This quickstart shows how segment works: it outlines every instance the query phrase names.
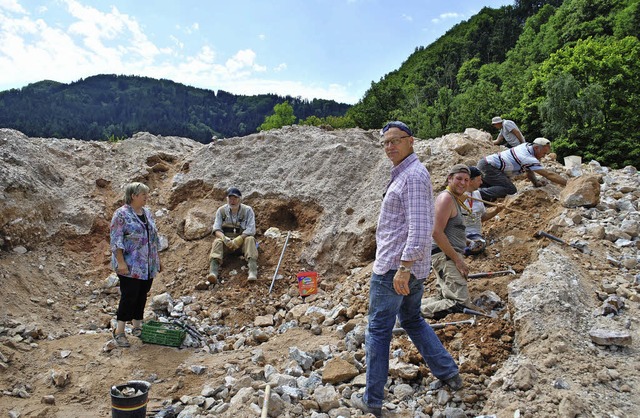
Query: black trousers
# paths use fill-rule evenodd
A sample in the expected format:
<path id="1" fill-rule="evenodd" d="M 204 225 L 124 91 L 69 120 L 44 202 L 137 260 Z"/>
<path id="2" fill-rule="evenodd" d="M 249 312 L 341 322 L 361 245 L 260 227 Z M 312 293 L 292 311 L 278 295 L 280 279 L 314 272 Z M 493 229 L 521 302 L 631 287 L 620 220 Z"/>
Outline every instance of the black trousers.
<path id="1" fill-rule="evenodd" d="M 477 167 L 481 171 L 483 183 L 479 190 L 482 198 L 486 200 L 493 201 L 498 198 L 502 198 L 508 195 L 517 193 L 517 189 L 513 183 L 505 173 L 496 168 L 491 165 L 483 158 L 478 163 Z"/>
<path id="2" fill-rule="evenodd" d="M 147 297 L 152 285 L 153 279 L 145 280 L 136 279 L 120 275 L 118 275 L 120 282 L 120 288 L 121 296 L 117 313 L 117 321 L 123 321 L 142 320 L 144 315 L 144 310 L 146 303 Z"/>

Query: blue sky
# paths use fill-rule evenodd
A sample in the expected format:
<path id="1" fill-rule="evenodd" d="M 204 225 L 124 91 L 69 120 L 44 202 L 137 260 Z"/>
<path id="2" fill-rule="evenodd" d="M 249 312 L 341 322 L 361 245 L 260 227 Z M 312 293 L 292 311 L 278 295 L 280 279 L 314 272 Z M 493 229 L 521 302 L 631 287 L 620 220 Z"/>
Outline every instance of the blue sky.
<path id="1" fill-rule="evenodd" d="M 334 100 L 354 104 L 362 97 L 373 81 L 398 68 L 418 46 L 427 46 L 460 21 L 467 20 L 485 6 L 495 8 L 514 3 L 506 0 L 254 0 L 91 0 L 0 0 L 0 91 L 47 79 L 66 83 L 97 74 L 120 74 L 163 78 L 197 87 L 247 95 L 267 93 Z"/>

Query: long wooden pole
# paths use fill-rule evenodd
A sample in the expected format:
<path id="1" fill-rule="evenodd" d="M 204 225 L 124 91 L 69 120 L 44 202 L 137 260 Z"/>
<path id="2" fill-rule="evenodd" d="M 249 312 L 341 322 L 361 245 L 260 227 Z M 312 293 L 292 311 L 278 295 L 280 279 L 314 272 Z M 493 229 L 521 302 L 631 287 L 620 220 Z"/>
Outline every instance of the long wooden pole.
<path id="1" fill-rule="evenodd" d="M 275 281 L 276 280 L 278 271 L 284 255 L 290 235 L 291 230 L 290 232 L 289 230 L 283 247 L 282 252 L 275 271 L 274 274 L 271 285 L 269 289 L 269 294 L 270 294 L 273 288 Z"/>
<path id="2" fill-rule="evenodd" d="M 479 198 L 476 198 L 472 196 L 467 196 L 465 197 L 473 200 L 478 201 L 479 201 L 491 206 L 500 207 L 504 207 L 502 208 L 508 210 L 525 215 L 529 215 L 529 213 L 500 204 L 499 204 L 492 202 L 487 201 Z"/>
<path id="3" fill-rule="evenodd" d="M 263 407 L 261 413 L 261 418 L 267 418 L 268 416 L 268 409 L 270 397 L 270 392 L 271 388 L 268 384 L 265 389 L 264 399 L 263 403 Z"/>

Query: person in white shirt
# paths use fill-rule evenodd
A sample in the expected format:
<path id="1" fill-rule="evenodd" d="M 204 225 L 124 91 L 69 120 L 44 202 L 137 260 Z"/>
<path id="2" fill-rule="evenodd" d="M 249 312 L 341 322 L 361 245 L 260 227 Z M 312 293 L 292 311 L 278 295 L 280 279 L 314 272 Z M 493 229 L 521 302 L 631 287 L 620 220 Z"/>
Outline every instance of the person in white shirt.
<path id="1" fill-rule="evenodd" d="M 567 182 L 565 178 L 544 168 L 540 161 L 545 156 L 551 152 L 550 140 L 544 138 L 536 138 L 532 144 L 528 143 L 521 144 L 513 148 L 482 158 L 477 165 L 482 174 L 483 183 L 479 190 L 483 200 L 491 201 L 516 193 L 517 189 L 510 178 L 519 174 L 526 174 L 535 187 L 540 187 L 546 184 L 541 179 L 537 179 L 534 172 L 557 184 L 565 186 Z"/>
<path id="2" fill-rule="evenodd" d="M 504 208 L 501 206 L 494 206 L 487 210 L 483 202 L 475 199 L 482 199 L 478 190 L 482 183 L 482 178 L 480 170 L 474 166 L 470 166 L 470 180 L 467 189 L 467 195 L 469 196 L 464 203 L 471 210 L 464 218 L 466 233 L 467 245 L 464 250 L 464 254 L 468 256 L 481 254 L 486 249 L 486 241 L 482 233 L 482 222 L 487 221 L 497 215 Z"/>
<path id="3" fill-rule="evenodd" d="M 492 119 L 492 125 L 500 131 L 496 139 L 493 143 L 496 145 L 501 145 L 504 141 L 506 148 L 512 148 L 526 142 L 523 135 L 517 126 L 513 121 L 504 119 L 498 116 L 497 116 Z"/>

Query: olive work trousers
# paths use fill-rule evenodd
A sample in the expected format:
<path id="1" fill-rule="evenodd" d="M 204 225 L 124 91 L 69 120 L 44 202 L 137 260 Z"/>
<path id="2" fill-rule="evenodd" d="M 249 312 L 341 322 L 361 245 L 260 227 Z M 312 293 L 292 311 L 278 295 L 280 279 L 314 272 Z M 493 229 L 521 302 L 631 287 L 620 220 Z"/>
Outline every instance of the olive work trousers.
<path id="1" fill-rule="evenodd" d="M 457 268 L 454 261 L 447 258 L 443 251 L 432 256 L 432 264 L 436 279 L 436 295 L 422 300 L 422 311 L 430 316 L 437 312 L 449 309 L 458 304 L 464 305 L 468 307 L 471 305 L 467 282 Z"/>
<path id="2" fill-rule="evenodd" d="M 245 236 L 241 249 L 245 260 L 253 259 L 257 261 L 258 255 L 258 250 L 257 250 L 255 237 L 251 236 Z M 223 240 L 219 238 L 215 238 L 212 244 L 212 247 L 209 256 L 209 260 L 216 259 L 222 266 L 223 258 L 224 254 L 231 251 L 225 247 Z M 234 253 L 240 250 L 240 249 L 231 252 Z"/>

